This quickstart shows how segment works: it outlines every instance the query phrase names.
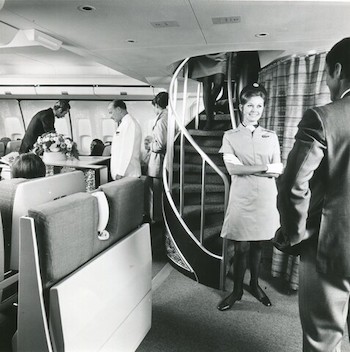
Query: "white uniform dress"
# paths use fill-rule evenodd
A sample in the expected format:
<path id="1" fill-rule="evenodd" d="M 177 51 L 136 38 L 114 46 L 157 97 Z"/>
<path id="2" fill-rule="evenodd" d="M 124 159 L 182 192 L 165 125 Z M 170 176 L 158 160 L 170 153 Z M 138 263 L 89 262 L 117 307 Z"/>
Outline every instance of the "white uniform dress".
<path id="1" fill-rule="evenodd" d="M 268 240 L 274 237 L 275 232 L 279 226 L 279 216 L 276 204 L 277 191 L 275 178 L 262 177 L 251 175 L 232 175 L 228 207 L 226 212 L 223 226 L 221 236 L 232 240 L 241 241 L 255 241 Z M 219 152 L 221 153 L 234 155 L 243 165 L 254 165 L 276 163 L 280 163 L 280 149 L 277 134 L 273 131 L 265 129 L 259 126 L 252 132 L 247 128 L 240 124 L 236 129 L 230 130 L 224 133 L 222 146 Z"/>

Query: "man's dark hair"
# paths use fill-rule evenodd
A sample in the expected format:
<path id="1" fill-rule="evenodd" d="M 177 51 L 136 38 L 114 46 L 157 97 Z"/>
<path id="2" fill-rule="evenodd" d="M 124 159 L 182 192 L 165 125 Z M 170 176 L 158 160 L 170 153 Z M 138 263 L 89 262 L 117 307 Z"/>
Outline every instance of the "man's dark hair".
<path id="1" fill-rule="evenodd" d="M 118 107 L 124 110 L 127 110 L 126 105 L 124 102 L 125 101 L 119 100 L 113 100 L 112 103 L 113 108 L 116 109 Z"/>
<path id="2" fill-rule="evenodd" d="M 348 37 L 343 39 L 334 45 L 328 53 L 326 57 L 326 63 L 328 67 L 329 73 L 332 77 L 337 63 L 341 64 L 342 70 L 342 74 L 343 74 L 342 78 L 350 80 L 350 37 Z"/>
<path id="3" fill-rule="evenodd" d="M 61 111 L 66 111 L 70 110 L 71 106 L 70 108 L 69 100 L 58 100 L 54 105 L 54 110 L 56 110 L 60 108 L 63 110 Z"/>

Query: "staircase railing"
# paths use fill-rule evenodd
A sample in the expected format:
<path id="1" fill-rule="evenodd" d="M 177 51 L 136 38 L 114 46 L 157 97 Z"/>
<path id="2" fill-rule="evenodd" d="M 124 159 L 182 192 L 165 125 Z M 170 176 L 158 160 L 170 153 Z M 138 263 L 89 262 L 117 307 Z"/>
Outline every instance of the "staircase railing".
<path id="1" fill-rule="evenodd" d="M 188 234 L 202 249 L 208 254 L 221 260 L 220 277 L 220 288 L 225 289 L 226 265 L 227 240 L 223 238 L 222 252 L 221 256 L 212 253 L 203 246 L 203 238 L 205 219 L 205 197 L 206 175 L 206 165 L 208 164 L 221 178 L 224 185 L 224 211 L 226 212 L 228 202 L 229 190 L 229 182 L 225 174 L 219 168 L 199 146 L 187 130 L 185 126 L 185 122 L 187 101 L 188 77 L 188 65 L 186 65 L 189 59 L 187 58 L 177 68 L 172 78 L 169 89 L 169 103 L 168 132 L 167 153 L 163 171 L 163 179 L 166 197 L 178 219 Z M 201 200 L 200 217 L 201 217 L 199 241 L 185 223 L 182 217 L 184 209 L 184 190 L 185 140 L 191 145 L 202 160 Z M 180 171 L 179 183 L 180 197 L 179 208 L 178 210 L 172 197 L 173 169 L 175 134 L 180 141 Z M 178 93 L 179 84 L 178 79 L 180 73 L 184 68 L 184 72 L 182 102 L 182 114 L 180 118 L 177 111 Z M 198 115 L 195 121 L 195 126 L 198 127 L 199 122 Z M 199 88 L 197 91 L 197 99 L 199 99 L 200 93 Z"/>

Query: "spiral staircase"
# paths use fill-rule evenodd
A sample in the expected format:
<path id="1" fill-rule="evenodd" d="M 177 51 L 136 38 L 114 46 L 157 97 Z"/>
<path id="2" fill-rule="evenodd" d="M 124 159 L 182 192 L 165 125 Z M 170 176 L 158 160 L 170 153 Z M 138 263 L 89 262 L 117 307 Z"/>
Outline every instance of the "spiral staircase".
<path id="1" fill-rule="evenodd" d="M 213 131 L 204 131 L 200 129 L 206 117 L 198 114 L 200 97 L 200 84 L 197 93 L 197 112 L 195 118 L 185 125 L 185 113 L 187 106 L 187 99 L 188 71 L 186 58 L 177 69 L 171 81 L 169 92 L 169 113 L 167 154 L 165 160 L 163 172 L 164 193 L 163 200 L 163 214 L 167 230 L 166 237 L 166 247 L 168 257 L 173 266 L 186 275 L 202 284 L 216 288 L 224 289 L 225 283 L 226 251 L 227 242 L 219 237 L 228 200 L 229 188 L 229 179 L 219 151 L 221 145 L 223 133 L 232 126 L 230 114 L 216 114 Z M 177 112 L 178 96 L 182 96 L 182 117 Z M 178 92 L 179 80 L 183 90 Z M 231 82 L 228 94 L 232 97 Z M 184 71 L 184 78 L 179 75 Z M 231 106 L 232 112 L 235 107 Z"/>
<path id="2" fill-rule="evenodd" d="M 206 114 L 199 114 L 201 98 L 201 85 L 198 83 L 196 100 L 192 105 L 195 109 L 189 109 L 188 92 L 188 59 L 184 60 L 177 68 L 172 78 L 169 90 L 169 111 L 167 152 L 163 169 L 163 182 L 164 186 L 163 203 L 163 215 L 166 227 L 166 248 L 168 257 L 172 265 L 184 274 L 202 284 L 221 290 L 225 289 L 225 285 L 228 243 L 226 239 L 221 239 L 220 234 L 228 202 L 230 182 L 222 157 L 218 152 L 221 146 L 223 134 L 227 130 L 237 126 L 239 119 L 237 104 L 237 93 L 244 85 L 257 81 L 260 64 L 257 52 L 229 52 L 228 69 L 226 80 L 228 86 L 224 91 L 224 97 L 228 107 L 224 113 L 216 113 L 213 129 L 209 131 L 204 131 L 200 128 L 205 122 Z M 187 113 L 194 110 L 195 114 Z"/>

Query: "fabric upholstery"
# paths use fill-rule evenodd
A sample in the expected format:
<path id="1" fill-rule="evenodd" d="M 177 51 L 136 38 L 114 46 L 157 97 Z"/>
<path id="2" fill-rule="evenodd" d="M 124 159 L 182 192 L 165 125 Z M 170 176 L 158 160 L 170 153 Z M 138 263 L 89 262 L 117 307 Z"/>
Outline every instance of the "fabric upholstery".
<path id="1" fill-rule="evenodd" d="M 104 241 L 98 240 L 98 224 L 99 216 L 97 199 L 88 193 L 77 193 L 46 203 L 28 209 L 28 215 L 34 219 L 39 256 L 39 262 L 46 306 L 48 302 L 48 289 L 67 276 L 101 252 L 112 245 L 142 224 L 143 216 L 143 202 L 144 186 L 142 180 L 135 178 L 125 178 L 99 187 L 105 194 L 109 204 L 110 215 L 106 229 L 110 234 L 110 238 Z"/>
<path id="2" fill-rule="evenodd" d="M 96 241 L 98 219 L 97 200 L 89 194 L 85 193 L 76 193 L 63 198 L 40 205 L 28 211 L 29 216 L 34 219 L 37 239 L 42 280 L 44 289 L 49 288 L 55 283 L 74 271 L 95 256 L 94 249 L 94 241 Z"/>
<path id="3" fill-rule="evenodd" d="M 0 157 L 4 156 L 5 154 L 5 147 L 4 143 L 0 141 Z"/>
<path id="4" fill-rule="evenodd" d="M 141 225 L 143 220 L 144 202 L 144 183 L 140 178 L 127 177 L 120 180 L 114 181 L 100 186 L 99 189 L 105 193 L 109 204 L 110 217 L 106 229 L 110 234 L 112 243 L 116 242 Z M 101 242 L 99 244 L 101 249 L 106 248 L 109 244 Z"/>
<path id="5" fill-rule="evenodd" d="M 11 245 L 11 241 L 13 210 L 13 204 L 16 191 L 18 185 L 24 182 L 26 182 L 29 180 L 22 178 L 14 178 L 16 179 L 2 180 L 0 183 L 0 210 L 2 217 L 2 222 L 4 237 L 5 266 L 5 271 L 9 270 L 10 261 Z"/>

